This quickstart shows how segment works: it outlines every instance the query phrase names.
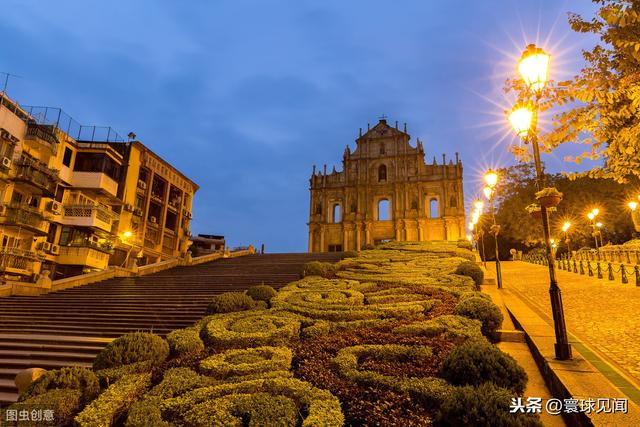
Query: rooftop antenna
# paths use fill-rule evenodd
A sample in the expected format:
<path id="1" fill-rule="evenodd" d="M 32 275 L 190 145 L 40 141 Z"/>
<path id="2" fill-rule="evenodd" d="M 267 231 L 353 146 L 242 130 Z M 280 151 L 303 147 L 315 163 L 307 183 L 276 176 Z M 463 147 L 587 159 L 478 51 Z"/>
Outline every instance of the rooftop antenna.
<path id="1" fill-rule="evenodd" d="M 0 72 L 0 75 L 4 75 L 5 76 L 3 85 L 2 94 L 6 94 L 6 90 L 8 85 L 9 79 L 11 77 L 21 78 L 21 76 L 20 76 L 6 72 Z"/>
<path id="2" fill-rule="evenodd" d="M 129 141 L 135 140 L 136 136 L 137 135 L 133 132 L 129 132 L 128 137 Z"/>

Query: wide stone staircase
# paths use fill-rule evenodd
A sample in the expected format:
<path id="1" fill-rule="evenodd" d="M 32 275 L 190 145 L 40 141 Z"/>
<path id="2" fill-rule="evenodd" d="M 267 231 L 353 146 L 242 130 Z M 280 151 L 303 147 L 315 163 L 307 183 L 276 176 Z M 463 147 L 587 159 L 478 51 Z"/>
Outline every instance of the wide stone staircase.
<path id="1" fill-rule="evenodd" d="M 210 296 L 224 292 L 244 290 L 254 285 L 265 284 L 277 289 L 299 278 L 304 264 L 313 260 L 335 262 L 343 257 L 339 252 L 318 254 L 257 254 L 218 260 L 194 266 L 180 267 L 141 277 L 113 279 L 35 297 L 15 297 L 0 298 L 0 407 L 17 400 L 17 390 L 14 385 L 15 374 L 21 370 L 32 367 L 51 369 L 72 365 L 90 367 L 94 357 L 108 342 L 125 333 L 133 331 L 151 331 L 163 336 L 174 329 L 188 326 L 203 316 Z"/>

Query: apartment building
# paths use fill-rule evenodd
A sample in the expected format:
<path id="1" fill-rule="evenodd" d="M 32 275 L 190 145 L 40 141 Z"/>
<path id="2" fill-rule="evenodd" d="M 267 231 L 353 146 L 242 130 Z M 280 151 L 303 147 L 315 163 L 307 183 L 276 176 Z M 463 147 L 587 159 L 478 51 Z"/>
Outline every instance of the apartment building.
<path id="1" fill-rule="evenodd" d="M 20 106 L 4 94 L 0 94 L 0 280 L 33 281 L 43 270 L 48 270 L 54 279 L 105 269 L 110 265 L 130 267 L 134 261 L 141 265 L 184 255 L 189 244 L 192 201 L 198 186 L 130 134 L 126 140 L 109 127 L 82 126 L 59 108 Z"/>

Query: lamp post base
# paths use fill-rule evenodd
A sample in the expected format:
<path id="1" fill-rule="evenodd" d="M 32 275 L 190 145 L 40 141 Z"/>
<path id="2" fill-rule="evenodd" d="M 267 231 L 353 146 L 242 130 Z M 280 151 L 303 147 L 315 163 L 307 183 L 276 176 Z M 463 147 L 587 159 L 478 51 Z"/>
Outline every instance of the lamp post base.
<path id="1" fill-rule="evenodd" d="M 556 343 L 554 346 L 555 350 L 555 358 L 558 360 L 569 360 L 572 358 L 572 354 L 571 345 L 567 343 L 568 344 L 560 344 Z"/>

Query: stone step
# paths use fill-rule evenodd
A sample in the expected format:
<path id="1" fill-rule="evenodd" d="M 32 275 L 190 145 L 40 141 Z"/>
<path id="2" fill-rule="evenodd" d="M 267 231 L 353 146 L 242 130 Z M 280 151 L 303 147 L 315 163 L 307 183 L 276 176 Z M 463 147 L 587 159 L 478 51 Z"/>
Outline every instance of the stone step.
<path id="1" fill-rule="evenodd" d="M 71 351 L 77 353 L 83 353 L 95 355 L 101 351 L 104 347 L 104 345 L 96 346 L 71 345 L 53 344 L 44 344 L 40 342 L 12 342 L 0 340 L 0 351 L 14 350 L 37 351 Z"/>

